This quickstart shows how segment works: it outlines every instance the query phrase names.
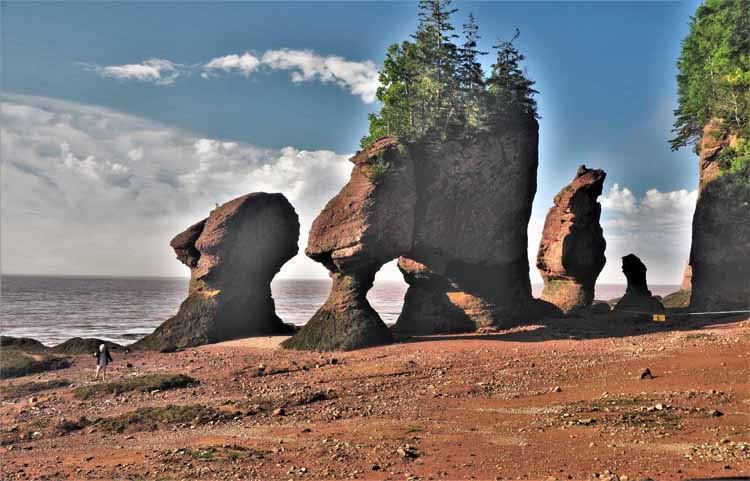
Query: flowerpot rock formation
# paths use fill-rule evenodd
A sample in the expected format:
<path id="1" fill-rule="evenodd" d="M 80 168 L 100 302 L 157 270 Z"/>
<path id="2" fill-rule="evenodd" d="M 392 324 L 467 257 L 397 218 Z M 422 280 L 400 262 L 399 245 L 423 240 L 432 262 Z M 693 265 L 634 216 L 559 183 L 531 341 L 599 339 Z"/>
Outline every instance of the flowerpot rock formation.
<path id="1" fill-rule="evenodd" d="M 537 267 L 544 281 L 544 288 L 541 299 L 557 306 L 563 313 L 567 314 L 587 308 L 593 303 L 596 280 L 606 262 L 605 253 L 606 244 L 600 223 L 601 207 L 597 199 L 601 194 L 606 174 L 603 170 L 587 169 L 584 164 L 578 168 L 575 178 L 554 197 L 554 205 L 547 214 L 537 257 Z"/>
<path id="2" fill-rule="evenodd" d="M 723 129 L 720 120 L 711 120 L 704 129 L 699 147 L 700 157 L 700 180 L 697 203 L 692 226 L 692 243 L 689 264 L 692 270 L 690 308 L 695 310 L 705 311 L 714 310 L 750 309 L 750 181 L 741 173 L 733 174 L 722 170 L 727 168 L 720 166 L 722 150 L 735 146 L 738 138 Z"/>
<path id="3" fill-rule="evenodd" d="M 390 342 L 392 335 L 365 298 L 377 270 L 388 261 L 402 256 L 400 267 L 410 285 L 403 310 L 394 329 L 398 332 L 421 333 L 468 331 L 486 325 L 530 315 L 530 307 L 534 306 L 528 273 L 527 228 L 536 187 L 538 125 L 532 117 L 464 142 L 450 141 L 436 144 L 403 142 L 394 137 L 383 138 L 351 159 L 354 166 L 350 182 L 329 202 L 313 224 L 305 254 L 327 267 L 333 280 L 332 290 L 326 302 L 301 331 L 283 344 L 287 348 L 325 350 L 352 349 Z M 424 309 L 430 309 L 429 316 L 424 316 Z"/>
<path id="4" fill-rule="evenodd" d="M 271 281 L 285 263 L 298 252 L 299 224 L 298 217 L 293 207 L 282 194 L 251 193 L 228 202 L 214 209 L 208 218 L 193 225 L 172 240 L 171 244 L 179 260 L 191 269 L 188 297 L 183 301 L 177 314 L 160 325 L 153 333 L 134 344 L 134 348 L 157 349 L 182 348 L 244 337 L 290 332 L 290 328 L 283 323 L 276 314 L 270 286 Z"/>
<path id="5" fill-rule="evenodd" d="M 614 307 L 613 311 L 622 311 L 634 314 L 642 314 L 661 313 L 665 312 L 664 307 L 659 299 L 653 296 L 649 290 L 647 284 L 646 276 L 647 268 L 639 258 L 633 254 L 622 257 L 622 270 L 626 277 L 627 281 L 627 286 L 625 295 L 620 299 Z"/>

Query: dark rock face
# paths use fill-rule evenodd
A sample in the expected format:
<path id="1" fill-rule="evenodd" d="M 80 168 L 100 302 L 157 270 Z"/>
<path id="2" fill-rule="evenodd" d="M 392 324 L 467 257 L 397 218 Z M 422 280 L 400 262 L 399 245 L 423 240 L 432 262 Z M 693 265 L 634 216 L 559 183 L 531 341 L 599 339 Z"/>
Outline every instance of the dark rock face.
<path id="1" fill-rule="evenodd" d="M 537 267 L 544 281 L 544 288 L 541 299 L 553 304 L 566 314 L 586 308 L 593 302 L 596 279 L 605 265 L 606 259 L 604 255 L 606 244 L 600 224 L 601 206 L 596 199 L 601 195 L 606 173 L 601 170 L 588 169 L 582 164 L 571 183 L 565 187 L 555 196 L 554 205 L 548 212 L 537 257 Z"/>
<path id="2" fill-rule="evenodd" d="M 254 193 L 234 199 L 214 209 L 208 218 L 192 226 L 174 238 L 171 243 L 179 260 L 192 269 L 188 295 L 176 315 L 166 321 L 153 333 L 134 344 L 134 348 L 160 349 L 193 346 L 243 337 L 288 332 L 288 327 L 275 315 L 275 307 L 270 288 L 270 282 L 284 264 L 298 252 L 299 225 L 298 216 L 286 198 L 280 194 Z"/>
<path id="3" fill-rule="evenodd" d="M 304 349 L 351 349 L 389 342 L 390 333 L 365 298 L 377 271 L 384 263 L 401 256 L 400 267 L 410 285 L 396 331 L 418 333 L 469 331 L 526 313 L 533 302 L 528 274 L 527 227 L 536 186 L 538 127 L 534 119 L 496 133 L 482 135 L 470 142 L 447 142 L 439 145 L 405 144 L 393 137 L 384 138 L 351 159 L 355 165 L 350 182 L 329 203 L 312 225 L 306 254 L 330 269 L 334 283 L 328 300 L 299 333 L 284 343 L 285 347 Z"/>
<path id="4" fill-rule="evenodd" d="M 660 301 L 652 295 L 648 288 L 646 278 L 647 268 L 638 257 L 633 254 L 622 257 L 622 270 L 626 277 L 627 281 L 627 287 L 625 295 L 620 299 L 614 307 L 614 311 L 629 311 L 633 313 L 657 313 L 664 312 L 664 307 Z"/>
<path id="5" fill-rule="evenodd" d="M 736 143 L 736 138 L 722 129 L 721 122 L 714 120 L 705 127 L 700 145 L 700 181 L 698 199 L 693 219 L 690 264 L 692 268 L 692 285 L 690 306 L 692 310 L 711 310 L 748 309 L 750 305 L 750 188 L 747 178 L 741 179 L 742 175 L 730 175 L 722 172 L 718 161 L 722 150 Z"/>
<path id="6" fill-rule="evenodd" d="M 430 270 L 423 264 L 400 256 L 398 266 L 409 286 L 405 296 L 403 309 L 393 330 L 401 334 L 450 333 L 466 332 L 490 325 L 495 321 L 493 307 L 482 299 L 462 291 L 447 278 Z"/>

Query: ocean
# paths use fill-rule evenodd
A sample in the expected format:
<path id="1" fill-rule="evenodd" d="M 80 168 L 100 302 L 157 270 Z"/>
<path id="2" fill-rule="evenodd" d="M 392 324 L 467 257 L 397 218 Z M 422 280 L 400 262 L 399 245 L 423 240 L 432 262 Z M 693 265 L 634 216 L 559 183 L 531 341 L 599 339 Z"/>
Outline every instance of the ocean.
<path id="1" fill-rule="evenodd" d="M 155 327 L 176 312 L 187 291 L 188 278 L 145 278 L 28 276 L 4 275 L 0 287 L 0 335 L 35 338 L 47 345 L 54 345 L 72 337 L 96 337 L 124 344 L 128 344 L 153 331 Z M 286 322 L 303 326 L 325 300 L 330 288 L 330 280 L 279 279 L 272 282 L 272 288 L 277 314 Z M 398 281 L 377 281 L 368 295 L 369 302 L 387 324 L 395 323 L 402 307 L 406 284 Z M 597 298 L 607 300 L 624 294 L 625 285 L 602 284 L 597 286 Z M 677 290 L 679 286 L 649 286 L 654 294 L 663 295 Z M 534 295 L 539 296 L 542 285 L 533 285 Z"/>

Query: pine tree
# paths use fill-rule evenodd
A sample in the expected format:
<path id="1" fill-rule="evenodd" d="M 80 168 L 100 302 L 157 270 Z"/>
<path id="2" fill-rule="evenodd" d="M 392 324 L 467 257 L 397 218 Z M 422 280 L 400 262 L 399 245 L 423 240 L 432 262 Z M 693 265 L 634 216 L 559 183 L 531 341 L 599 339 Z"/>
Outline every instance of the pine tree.
<path id="1" fill-rule="evenodd" d="M 450 8 L 451 0 L 421 0 L 419 6 L 419 25 L 413 37 L 415 41 L 415 50 L 422 67 L 420 76 L 421 106 L 422 117 L 425 121 L 420 132 L 425 135 L 430 130 L 441 137 L 445 136 L 449 127 L 457 122 L 459 110 L 455 95 L 459 88 L 457 77 L 460 61 L 458 48 L 453 41 L 457 38 L 449 17 L 458 10 Z"/>
<path id="2" fill-rule="evenodd" d="M 673 150 L 692 144 L 696 144 L 702 133 L 703 127 L 714 117 L 721 119 L 726 127 L 739 136 L 747 138 L 750 119 L 750 14 L 750 0 L 707 0 L 697 10 L 690 23 L 690 32 L 683 42 L 681 55 L 677 63 L 678 107 L 674 112 L 676 118 L 673 131 L 675 136 L 670 142 Z"/>
<path id="3" fill-rule="evenodd" d="M 369 134 L 361 139 L 361 146 L 366 147 L 379 138 L 388 135 L 397 135 L 406 141 L 444 141 L 450 138 L 470 137 L 500 122 L 523 116 L 536 116 L 534 81 L 528 80 L 520 65 L 524 58 L 513 45 L 518 33 L 511 40 L 498 45 L 497 59 L 487 80 L 478 58 L 487 53 L 478 50 L 479 30 L 473 15 L 469 15 L 468 21 L 463 27 L 464 42 L 459 48 L 454 41 L 458 38 L 451 23 L 451 15 L 457 11 L 450 8 L 450 0 L 422 0 L 419 5 L 418 27 L 411 40 L 391 45 L 388 49 L 379 78 L 381 85 L 376 95 L 381 104 L 381 112 L 369 114 Z"/>
<path id="4" fill-rule="evenodd" d="M 470 13 L 468 19 L 468 23 L 464 24 L 462 32 L 465 40 L 459 51 L 460 65 L 458 75 L 462 98 L 463 117 L 469 129 L 478 129 L 482 127 L 481 108 L 484 90 L 484 74 L 479 57 L 488 53 L 478 50 L 479 32 L 474 16 Z"/>
<path id="5" fill-rule="evenodd" d="M 519 113 L 538 117 L 536 110 L 536 102 L 533 97 L 537 92 L 533 87 L 535 82 L 527 78 L 520 65 L 525 58 L 517 49 L 514 44 L 520 33 L 517 28 L 514 37 L 508 41 L 500 41 L 494 48 L 498 49 L 496 62 L 492 65 L 491 74 L 487 81 L 488 91 L 492 105 L 490 107 L 491 111 L 490 116 L 493 122 L 504 120 Z"/>

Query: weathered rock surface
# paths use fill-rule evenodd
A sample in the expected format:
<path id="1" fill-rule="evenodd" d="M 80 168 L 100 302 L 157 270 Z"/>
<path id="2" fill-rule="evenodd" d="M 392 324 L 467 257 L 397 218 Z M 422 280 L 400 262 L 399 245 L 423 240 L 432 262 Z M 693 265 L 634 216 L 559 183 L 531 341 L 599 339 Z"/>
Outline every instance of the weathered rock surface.
<path id="1" fill-rule="evenodd" d="M 413 161 L 407 153 L 403 153 L 397 138 L 391 137 L 382 139 L 350 159 L 354 166 L 350 181 L 326 206 L 312 224 L 306 255 L 321 263 L 329 270 L 333 283 L 328 299 L 298 334 L 283 343 L 284 347 L 296 349 L 347 350 L 390 342 L 392 338 L 389 330 L 365 297 L 373 283 L 375 275 L 382 265 L 410 248 L 412 243 L 416 198 Z M 385 174 L 375 175 L 376 165 L 389 166 Z"/>
<path id="2" fill-rule="evenodd" d="M 631 313 L 660 313 L 665 311 L 664 307 L 657 297 L 653 296 L 648 288 L 646 277 L 647 268 L 639 258 L 633 254 L 629 254 L 622 258 L 622 270 L 626 277 L 627 281 L 627 286 L 625 295 L 620 299 L 614 307 L 614 311 L 627 311 Z"/>
<path id="3" fill-rule="evenodd" d="M 700 182 L 697 204 L 693 219 L 690 264 L 692 268 L 691 310 L 704 310 L 748 309 L 750 305 L 750 181 L 742 174 L 731 175 L 722 172 L 719 160 L 722 150 L 734 146 L 737 138 L 725 131 L 719 121 L 713 120 L 705 127 L 699 148 L 700 156 Z"/>
<path id="4" fill-rule="evenodd" d="M 409 286 L 401 313 L 394 328 L 396 332 L 403 334 L 448 333 L 465 332 L 492 325 L 495 321 L 493 305 L 478 297 L 462 291 L 449 279 L 428 269 L 424 264 L 401 256 L 398 261 L 398 266 Z"/>
<path id="5" fill-rule="evenodd" d="M 438 145 L 406 144 L 393 137 L 383 138 L 350 160 L 355 164 L 350 182 L 328 204 L 312 225 L 306 254 L 332 271 L 333 287 L 328 300 L 299 333 L 284 343 L 285 347 L 304 349 L 351 349 L 388 342 L 391 334 L 365 298 L 377 270 L 388 261 L 403 255 L 400 265 L 410 287 L 395 330 L 413 333 L 466 331 L 526 314 L 533 303 L 528 273 L 527 226 L 536 185 L 538 126 L 533 118 L 495 133 L 481 135 L 470 142 L 448 142 Z"/>
<path id="6" fill-rule="evenodd" d="M 606 244 L 600 223 L 601 206 L 596 199 L 601 195 L 606 173 L 601 170 L 587 169 L 585 165 L 581 165 L 571 183 L 563 188 L 554 198 L 554 205 L 547 214 L 537 257 L 537 267 L 544 281 L 544 288 L 541 299 L 555 305 L 566 314 L 586 308 L 593 302 L 595 283 L 606 262 L 605 253 Z"/>
<path id="7" fill-rule="evenodd" d="M 195 224 L 174 238 L 171 243 L 179 260 L 192 269 L 188 295 L 175 316 L 167 320 L 151 334 L 134 344 L 135 348 L 158 349 L 188 347 L 243 337 L 288 332 L 289 328 L 276 316 L 274 302 L 271 295 L 270 282 L 284 264 L 298 252 L 299 225 L 298 216 L 286 198 L 282 194 L 253 193 L 235 199 L 215 208 L 207 219 Z"/>

